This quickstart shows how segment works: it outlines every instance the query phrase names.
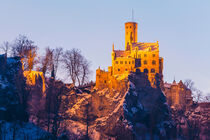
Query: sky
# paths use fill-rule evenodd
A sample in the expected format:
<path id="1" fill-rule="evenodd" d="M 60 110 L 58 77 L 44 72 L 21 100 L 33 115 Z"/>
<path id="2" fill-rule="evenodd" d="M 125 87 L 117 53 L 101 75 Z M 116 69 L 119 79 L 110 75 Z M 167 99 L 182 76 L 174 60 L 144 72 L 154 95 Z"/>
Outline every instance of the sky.
<path id="1" fill-rule="evenodd" d="M 95 71 L 99 66 L 104 69 L 111 65 L 111 58 L 112 44 L 114 43 L 116 49 L 124 49 L 125 40 L 124 31 L 124 23 L 131 20 L 131 11 L 134 10 L 134 21 L 138 23 L 138 42 L 154 42 L 159 41 L 160 49 L 160 56 L 164 58 L 164 81 L 171 82 L 175 79 L 176 81 L 190 79 L 194 81 L 196 87 L 205 93 L 210 93 L 210 7 L 210 0 L 103 0 L 15 0 L 0 0 L 0 43 L 7 41 L 12 42 L 20 34 L 28 36 L 39 48 L 40 56 L 44 51 L 45 47 L 49 46 L 53 48 L 58 47 L 62 47 L 66 49 L 79 48 L 82 53 L 91 63 L 92 74 L 91 79 L 95 80 Z M 67 77 L 60 73 L 61 77 Z"/>

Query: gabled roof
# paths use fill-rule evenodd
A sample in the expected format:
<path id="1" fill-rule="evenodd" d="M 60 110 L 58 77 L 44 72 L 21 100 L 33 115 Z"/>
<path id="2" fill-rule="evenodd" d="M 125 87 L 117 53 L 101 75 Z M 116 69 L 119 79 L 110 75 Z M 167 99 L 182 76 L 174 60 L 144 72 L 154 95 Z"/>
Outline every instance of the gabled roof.
<path id="1" fill-rule="evenodd" d="M 155 51 L 158 50 L 159 46 L 158 42 L 154 43 L 146 43 L 141 42 L 137 43 L 132 43 L 132 50 L 134 50 L 136 46 L 137 48 L 138 46 L 138 50 L 146 50 L 150 48 L 151 48 L 151 51 Z"/>
<path id="2" fill-rule="evenodd" d="M 116 57 L 126 57 L 130 55 L 130 51 L 118 50 L 114 50 L 115 54 L 116 52 Z"/>

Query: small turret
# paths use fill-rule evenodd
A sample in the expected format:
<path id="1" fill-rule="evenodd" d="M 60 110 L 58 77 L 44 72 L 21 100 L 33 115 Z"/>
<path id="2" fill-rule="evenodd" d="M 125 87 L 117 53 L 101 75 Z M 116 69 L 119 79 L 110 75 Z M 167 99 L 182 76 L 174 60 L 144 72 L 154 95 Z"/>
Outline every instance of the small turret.
<path id="1" fill-rule="evenodd" d="M 112 51 L 112 55 L 111 53 L 112 60 L 114 60 L 116 55 L 114 51 L 114 44 L 113 42 Z"/>

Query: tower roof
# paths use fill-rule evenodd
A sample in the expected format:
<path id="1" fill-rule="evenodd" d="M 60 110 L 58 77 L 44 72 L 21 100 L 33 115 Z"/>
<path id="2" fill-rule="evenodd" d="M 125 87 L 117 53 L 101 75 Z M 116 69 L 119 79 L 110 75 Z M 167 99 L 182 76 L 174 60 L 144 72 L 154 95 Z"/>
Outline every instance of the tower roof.
<path id="1" fill-rule="evenodd" d="M 139 24 L 137 22 L 129 21 L 127 22 L 124 23 L 126 24 Z"/>

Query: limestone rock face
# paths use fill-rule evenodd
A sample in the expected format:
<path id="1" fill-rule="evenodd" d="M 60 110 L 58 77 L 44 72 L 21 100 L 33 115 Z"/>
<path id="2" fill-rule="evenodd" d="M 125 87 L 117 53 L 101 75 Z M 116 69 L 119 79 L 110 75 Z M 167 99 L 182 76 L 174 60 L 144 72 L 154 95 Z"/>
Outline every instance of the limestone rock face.
<path id="1" fill-rule="evenodd" d="M 165 138 L 172 138 L 173 121 L 171 121 L 170 110 L 166 103 L 166 99 L 159 87 L 155 88 L 152 88 L 148 79 L 147 80 L 147 76 L 142 73 L 137 74 L 132 72 L 127 78 L 128 82 L 127 84 L 128 88 L 120 91 L 119 90 L 102 89 L 103 90 L 92 89 L 89 93 L 81 91 L 78 93 L 75 92 L 80 90 L 79 89 L 75 90 L 69 94 L 69 97 L 64 97 L 71 99 L 72 106 L 67 110 L 67 114 L 70 116 L 70 120 L 63 122 L 63 125 L 67 124 L 69 133 L 66 135 L 70 134 L 78 138 L 83 138 L 81 137 L 87 134 L 87 124 L 88 126 L 88 135 L 90 139 L 127 139 L 125 140 L 134 139 L 141 139 L 150 137 Z"/>
<path id="2" fill-rule="evenodd" d="M 172 133 L 174 128 L 174 124 L 171 118 L 171 114 L 170 109 L 167 104 L 166 102 L 166 98 L 158 85 L 155 89 L 151 87 L 149 82 L 146 77 L 143 73 L 139 73 L 137 74 L 133 74 L 129 75 L 129 85 L 130 85 L 127 93 L 125 99 L 123 107 L 124 115 L 125 118 L 131 125 L 136 138 L 139 139 L 144 139 L 147 137 L 157 138 L 161 139 L 164 138 L 166 139 L 173 138 L 173 134 Z"/>

